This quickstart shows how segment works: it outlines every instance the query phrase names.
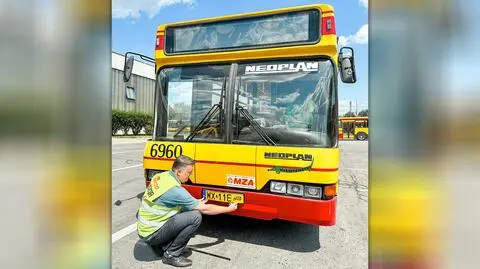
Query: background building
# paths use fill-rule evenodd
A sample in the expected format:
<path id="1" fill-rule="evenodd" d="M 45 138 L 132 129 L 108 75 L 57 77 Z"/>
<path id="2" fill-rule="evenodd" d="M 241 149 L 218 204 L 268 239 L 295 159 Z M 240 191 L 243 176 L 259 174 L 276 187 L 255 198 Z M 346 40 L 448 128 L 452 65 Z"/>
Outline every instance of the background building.
<path id="1" fill-rule="evenodd" d="M 143 62 L 135 61 L 130 81 L 126 84 L 123 80 L 124 57 L 125 56 L 112 51 L 112 109 L 127 111 L 136 111 L 150 113 L 154 113 L 155 79 L 155 70 L 154 66 Z"/>

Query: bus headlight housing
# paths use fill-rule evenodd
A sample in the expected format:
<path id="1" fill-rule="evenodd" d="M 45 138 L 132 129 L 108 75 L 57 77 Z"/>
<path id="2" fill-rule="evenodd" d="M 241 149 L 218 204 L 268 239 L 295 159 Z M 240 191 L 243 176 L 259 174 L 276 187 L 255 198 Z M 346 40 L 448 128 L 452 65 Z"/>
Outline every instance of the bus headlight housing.
<path id="1" fill-rule="evenodd" d="M 273 193 L 289 195 L 319 200 L 330 200 L 336 196 L 336 184 L 322 185 L 310 185 L 298 183 L 293 183 L 274 181 L 270 181 L 270 193 Z"/>
<path id="2" fill-rule="evenodd" d="M 305 186 L 305 190 L 304 188 L 305 193 L 304 195 L 305 197 L 320 198 L 322 197 L 322 191 L 321 187 L 319 187 Z"/>
<path id="3" fill-rule="evenodd" d="M 272 181 L 270 184 L 270 190 L 271 192 L 280 193 L 286 193 L 286 183 L 282 182 L 278 182 Z"/>
<path id="4" fill-rule="evenodd" d="M 151 180 L 153 177 L 154 176 L 158 173 L 160 173 L 164 171 L 149 169 L 147 169 L 145 175 L 146 173 L 146 177 L 147 181 L 151 181 Z"/>
<path id="5" fill-rule="evenodd" d="M 304 188 L 303 185 L 300 184 L 288 183 L 287 188 L 287 193 L 290 194 L 299 196 L 303 196 L 304 192 Z"/>

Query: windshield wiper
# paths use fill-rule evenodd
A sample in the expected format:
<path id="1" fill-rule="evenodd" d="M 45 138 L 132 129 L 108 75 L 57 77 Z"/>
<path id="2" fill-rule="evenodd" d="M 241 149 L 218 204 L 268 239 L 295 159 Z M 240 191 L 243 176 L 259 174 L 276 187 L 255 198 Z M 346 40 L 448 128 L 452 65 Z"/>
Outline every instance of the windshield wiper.
<path id="1" fill-rule="evenodd" d="M 210 122 L 213 116 L 220 108 L 220 104 L 214 104 L 207 113 L 202 119 L 199 123 L 189 135 L 185 140 L 186 141 L 191 141 L 198 131 L 205 125 Z"/>
<path id="2" fill-rule="evenodd" d="M 221 110 L 223 105 L 223 99 L 225 94 L 227 79 L 228 78 L 224 78 L 223 84 L 221 90 L 219 103 L 213 105 L 210 109 L 195 128 L 194 129 L 185 140 L 185 141 L 189 142 L 196 136 L 197 132 L 201 130 L 206 124 L 208 124 L 216 113 L 216 112 Z M 219 122 L 219 128 L 221 129 L 223 125 L 223 113 L 220 113 Z"/>
<path id="3" fill-rule="evenodd" d="M 262 128 L 254 119 L 248 111 L 237 103 L 236 109 L 237 111 L 237 119 L 239 118 L 238 113 L 238 112 L 246 118 L 253 128 L 265 142 L 269 145 L 276 145 L 276 144 L 268 135 Z"/>
<path id="4" fill-rule="evenodd" d="M 184 129 L 188 127 L 188 125 L 184 125 L 179 128 L 178 127 L 178 131 L 173 135 L 174 138 L 178 136 Z"/>

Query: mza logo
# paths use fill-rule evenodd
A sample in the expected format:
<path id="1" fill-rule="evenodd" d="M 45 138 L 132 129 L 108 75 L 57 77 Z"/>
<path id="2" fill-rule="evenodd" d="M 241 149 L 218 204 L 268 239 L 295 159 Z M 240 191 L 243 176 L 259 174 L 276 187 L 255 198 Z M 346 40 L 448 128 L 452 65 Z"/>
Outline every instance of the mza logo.
<path id="1" fill-rule="evenodd" d="M 255 189 L 255 177 L 242 176 L 234 175 L 227 175 L 227 186 L 240 188 Z"/>

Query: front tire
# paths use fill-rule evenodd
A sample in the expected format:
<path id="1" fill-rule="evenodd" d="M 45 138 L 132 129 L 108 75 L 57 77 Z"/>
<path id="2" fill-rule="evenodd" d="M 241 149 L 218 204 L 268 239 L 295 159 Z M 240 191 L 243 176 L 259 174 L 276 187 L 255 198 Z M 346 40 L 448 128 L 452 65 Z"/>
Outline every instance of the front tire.
<path id="1" fill-rule="evenodd" d="M 368 135 L 366 133 L 362 132 L 361 132 L 356 135 L 356 139 L 362 141 L 366 140 L 368 137 Z"/>

